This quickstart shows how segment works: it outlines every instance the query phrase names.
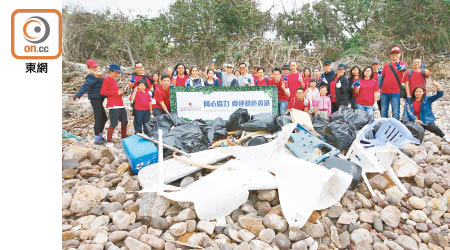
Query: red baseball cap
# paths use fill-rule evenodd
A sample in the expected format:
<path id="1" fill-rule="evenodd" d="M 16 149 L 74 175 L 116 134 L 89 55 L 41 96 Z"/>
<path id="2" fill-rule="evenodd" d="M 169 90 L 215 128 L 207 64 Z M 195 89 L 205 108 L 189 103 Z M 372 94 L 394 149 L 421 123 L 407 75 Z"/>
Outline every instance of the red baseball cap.
<path id="1" fill-rule="evenodd" d="M 398 47 L 394 47 L 392 48 L 390 53 L 392 54 L 393 53 L 401 53 L 401 49 Z"/>
<path id="2" fill-rule="evenodd" d="M 94 68 L 98 66 L 97 62 L 95 60 L 91 59 L 90 59 L 86 61 L 86 64 L 88 68 Z"/>

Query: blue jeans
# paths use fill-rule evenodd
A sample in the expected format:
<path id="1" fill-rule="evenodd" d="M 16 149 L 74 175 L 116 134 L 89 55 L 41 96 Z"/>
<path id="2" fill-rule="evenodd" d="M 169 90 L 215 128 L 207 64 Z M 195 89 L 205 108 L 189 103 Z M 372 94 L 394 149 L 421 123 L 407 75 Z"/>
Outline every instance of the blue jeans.
<path id="1" fill-rule="evenodd" d="M 136 123 L 134 124 L 135 126 L 134 128 L 136 133 L 142 133 L 143 130 L 142 129 L 145 123 L 149 122 L 150 118 L 150 111 L 148 110 L 135 110 L 135 118 Z"/>
<path id="2" fill-rule="evenodd" d="M 400 119 L 400 93 L 381 93 L 381 98 L 380 96 L 381 104 L 381 117 L 386 118 L 388 117 L 389 109 L 389 105 L 393 106 L 392 107 L 392 117 L 398 120 Z"/>
<path id="3" fill-rule="evenodd" d="M 289 101 L 278 101 L 278 110 L 279 114 L 285 114 L 285 112 L 286 112 Z"/>
<path id="4" fill-rule="evenodd" d="M 365 106 L 358 104 L 355 103 L 355 105 L 356 109 L 360 109 L 365 111 L 371 116 L 372 122 L 374 119 L 374 110 L 373 106 Z"/>

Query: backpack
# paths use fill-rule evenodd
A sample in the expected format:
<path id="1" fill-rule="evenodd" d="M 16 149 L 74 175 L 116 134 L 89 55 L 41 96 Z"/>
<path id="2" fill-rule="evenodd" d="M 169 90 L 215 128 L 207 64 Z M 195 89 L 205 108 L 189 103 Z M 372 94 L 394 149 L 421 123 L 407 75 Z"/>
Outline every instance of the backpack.
<path id="1" fill-rule="evenodd" d="M 151 84 L 153 85 L 154 84 L 154 80 L 148 75 L 146 74 L 142 76 L 140 75 L 136 75 L 134 72 L 133 74 L 136 78 L 136 76 L 140 76 L 143 78 L 137 82 L 136 85 L 140 85 L 138 84 L 143 81 L 147 89 L 148 88 L 150 87 L 147 80 L 148 79 L 150 83 Z"/>
<path id="2" fill-rule="evenodd" d="M 267 86 L 268 84 L 269 86 L 268 81 L 267 77 L 264 77 L 264 80 Z M 256 82 L 255 85 L 256 87 Z M 259 81 L 258 79 L 257 81 Z"/>

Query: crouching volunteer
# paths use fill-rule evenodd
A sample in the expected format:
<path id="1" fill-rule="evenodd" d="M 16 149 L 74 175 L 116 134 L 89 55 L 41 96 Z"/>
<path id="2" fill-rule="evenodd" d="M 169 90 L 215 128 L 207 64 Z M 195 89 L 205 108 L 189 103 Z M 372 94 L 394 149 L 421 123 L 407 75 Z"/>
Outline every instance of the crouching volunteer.
<path id="1" fill-rule="evenodd" d="M 126 111 L 123 102 L 122 97 L 124 93 L 119 87 L 115 80 L 122 72 L 119 65 L 115 64 L 109 64 L 109 75 L 105 77 L 101 87 L 100 94 L 107 97 L 107 108 L 109 109 L 110 119 L 110 126 L 107 130 L 107 141 L 110 142 L 112 141 L 113 132 L 119 121 L 121 122 L 121 138 L 127 138 L 127 125 L 128 123 Z"/>
<path id="2" fill-rule="evenodd" d="M 285 113 L 286 114 L 290 113 L 291 109 L 294 109 L 303 111 L 309 113 L 309 108 L 308 106 L 309 102 L 305 97 L 305 92 L 303 88 L 301 87 L 299 87 L 296 91 L 296 95 L 293 97 L 291 99 L 288 104 L 287 109 Z"/>
<path id="3" fill-rule="evenodd" d="M 330 97 L 332 104 L 332 111 L 333 113 L 337 111 L 341 105 L 346 106 L 348 106 L 349 102 L 349 82 L 346 76 L 345 75 L 346 66 L 343 64 L 339 64 L 337 68 L 337 74 L 335 78 L 333 79 L 327 87 L 328 93 L 330 93 Z"/>
<path id="4" fill-rule="evenodd" d="M 84 83 L 80 89 L 73 98 L 73 100 L 78 101 L 84 93 L 88 92 L 88 98 L 90 101 L 93 110 L 94 116 L 94 143 L 97 145 L 103 144 L 106 141 L 103 137 L 103 131 L 107 120 L 107 116 L 103 106 L 104 96 L 100 95 L 100 90 L 102 86 L 103 76 L 100 72 L 97 62 L 95 60 L 89 59 L 86 63 L 90 71 L 86 77 Z"/>
<path id="5" fill-rule="evenodd" d="M 445 140 L 445 141 L 450 143 L 450 139 L 449 135 L 445 135 L 439 127 L 435 123 L 436 118 L 435 117 L 432 110 L 432 103 L 444 95 L 441 87 L 435 80 L 431 83 L 437 88 L 437 92 L 433 95 L 427 96 L 424 88 L 420 86 L 415 87 L 412 93 L 412 96 L 407 98 L 404 109 L 403 118 L 402 120 L 407 121 L 413 121 L 421 125 L 424 129 L 429 131 L 437 135 Z"/>
<path id="6" fill-rule="evenodd" d="M 153 113 L 155 116 L 159 116 L 165 114 L 169 114 L 170 112 L 170 78 L 169 76 L 165 74 L 161 76 L 161 85 L 156 88 L 155 93 L 155 104 L 153 104 Z"/>
<path id="7" fill-rule="evenodd" d="M 151 94 L 146 91 L 146 86 L 144 82 L 140 81 L 138 85 L 133 94 L 132 101 L 134 104 L 134 125 L 135 133 L 142 133 L 142 128 L 145 123 L 149 122 L 151 114 L 153 113 L 152 108 L 152 101 Z"/>

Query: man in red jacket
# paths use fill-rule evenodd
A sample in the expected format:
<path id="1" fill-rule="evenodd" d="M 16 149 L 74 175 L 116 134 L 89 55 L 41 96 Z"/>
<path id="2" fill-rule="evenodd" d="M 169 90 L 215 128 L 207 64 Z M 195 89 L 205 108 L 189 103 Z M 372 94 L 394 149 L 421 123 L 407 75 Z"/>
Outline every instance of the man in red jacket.
<path id="1" fill-rule="evenodd" d="M 110 142 L 112 141 L 112 137 L 114 130 L 120 120 L 121 124 L 121 138 L 127 138 L 127 124 L 128 124 L 126 111 L 123 102 L 122 97 L 124 93 L 119 87 L 115 80 L 122 72 L 119 65 L 115 64 L 109 64 L 109 75 L 104 78 L 101 89 L 100 94 L 107 97 L 107 107 L 109 111 L 110 117 L 110 126 L 107 130 L 107 141 Z"/>

